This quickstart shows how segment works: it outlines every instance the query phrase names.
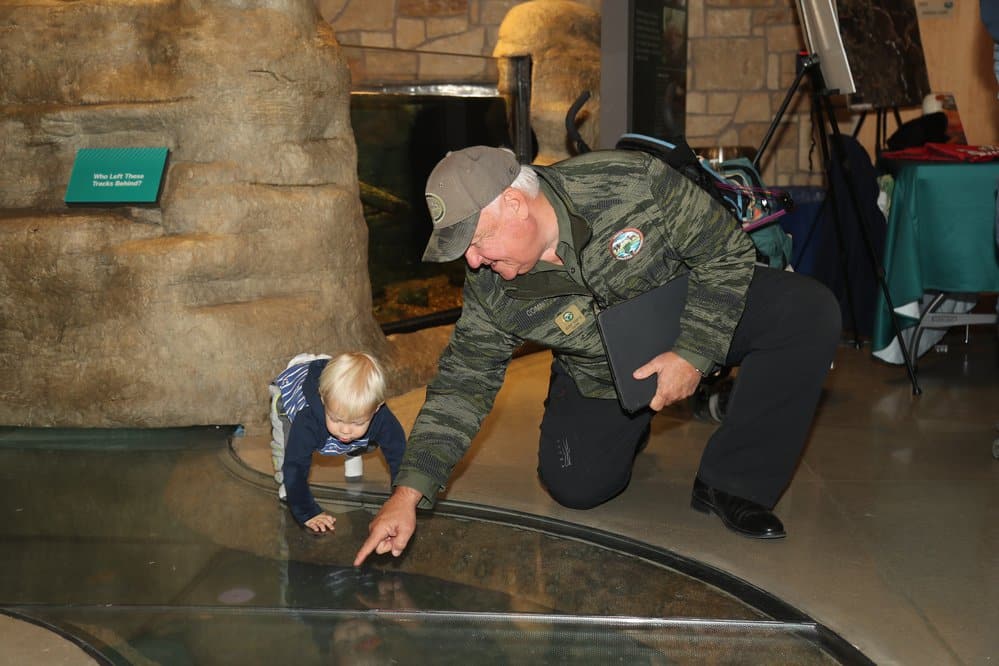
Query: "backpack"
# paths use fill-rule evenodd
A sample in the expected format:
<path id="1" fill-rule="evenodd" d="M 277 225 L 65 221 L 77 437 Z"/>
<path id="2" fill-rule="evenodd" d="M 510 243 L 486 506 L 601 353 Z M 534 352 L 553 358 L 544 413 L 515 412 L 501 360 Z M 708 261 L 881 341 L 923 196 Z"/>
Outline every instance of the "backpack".
<path id="1" fill-rule="evenodd" d="M 696 184 L 726 208 L 743 230 L 747 232 L 756 247 L 758 261 L 772 267 L 783 269 L 789 264 L 792 250 L 791 239 L 775 221 L 794 207 L 790 197 L 786 192 L 764 188 L 759 175 L 752 163 L 743 157 L 720 163 L 718 173 L 697 156 L 682 137 L 674 137 L 668 141 L 640 134 L 626 133 L 616 142 L 615 149 L 641 151 L 652 155 L 666 163 Z"/>

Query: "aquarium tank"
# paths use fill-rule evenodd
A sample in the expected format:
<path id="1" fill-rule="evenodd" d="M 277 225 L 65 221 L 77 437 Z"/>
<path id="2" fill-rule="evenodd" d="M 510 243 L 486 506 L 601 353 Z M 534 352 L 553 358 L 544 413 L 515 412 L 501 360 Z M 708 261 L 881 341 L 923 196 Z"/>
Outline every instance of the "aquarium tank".
<path id="1" fill-rule="evenodd" d="M 533 157 L 529 136 L 525 143 L 527 96 L 523 81 L 529 81 L 529 63 L 517 62 L 510 65 L 514 92 L 501 93 L 498 86 L 501 62 L 493 58 L 345 46 L 352 73 L 350 111 L 357 152 L 360 194 L 369 234 L 369 267 L 375 317 L 386 331 L 395 332 L 454 322 L 460 309 L 465 263 L 462 259 L 446 263 L 423 263 L 421 258 L 433 226 L 424 199 L 424 184 L 434 166 L 447 152 L 478 144 L 510 147 L 524 163 Z"/>

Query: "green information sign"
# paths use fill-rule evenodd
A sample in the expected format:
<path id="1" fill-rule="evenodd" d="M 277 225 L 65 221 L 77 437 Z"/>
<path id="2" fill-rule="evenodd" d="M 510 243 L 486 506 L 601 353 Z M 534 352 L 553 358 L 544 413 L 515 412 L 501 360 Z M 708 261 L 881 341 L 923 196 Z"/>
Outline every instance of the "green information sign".
<path id="1" fill-rule="evenodd" d="M 92 204 L 155 203 L 158 199 L 168 151 L 166 147 L 144 148 L 84 148 L 78 150 L 65 196 L 66 204 Z"/>

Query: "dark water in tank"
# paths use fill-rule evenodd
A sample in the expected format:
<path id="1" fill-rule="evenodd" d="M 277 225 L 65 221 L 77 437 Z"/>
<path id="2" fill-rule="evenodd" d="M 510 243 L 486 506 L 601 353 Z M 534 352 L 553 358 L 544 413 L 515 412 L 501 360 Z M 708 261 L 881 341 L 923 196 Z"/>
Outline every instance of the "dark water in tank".
<path id="1" fill-rule="evenodd" d="M 300 528 L 277 500 L 272 477 L 245 466 L 232 452 L 229 431 L 213 428 L 145 430 L 0 429 L 0 612 L 71 637 L 102 664 L 573 664 L 774 663 L 819 664 L 868 663 L 806 617 L 759 591 L 672 554 L 590 531 L 545 521 L 532 525 L 527 516 L 479 515 L 486 508 L 443 506 L 418 517 L 417 533 L 403 557 L 374 556 L 358 569 L 351 562 L 384 496 L 316 487 L 316 496 L 338 519 L 335 533 L 316 536 Z"/>
<path id="2" fill-rule="evenodd" d="M 430 94 L 354 93 L 351 97 L 351 119 L 358 151 L 358 170 L 364 214 L 369 230 L 369 268 L 377 318 L 384 324 L 418 314 L 429 314 L 437 307 L 449 308 L 459 304 L 464 265 L 461 260 L 446 264 L 422 263 L 421 258 L 432 228 L 424 197 L 424 185 L 431 170 L 447 152 L 473 145 L 511 146 L 505 99 L 501 97 L 468 97 Z M 430 284 L 453 291 L 451 299 L 440 303 L 428 302 L 425 292 Z"/>

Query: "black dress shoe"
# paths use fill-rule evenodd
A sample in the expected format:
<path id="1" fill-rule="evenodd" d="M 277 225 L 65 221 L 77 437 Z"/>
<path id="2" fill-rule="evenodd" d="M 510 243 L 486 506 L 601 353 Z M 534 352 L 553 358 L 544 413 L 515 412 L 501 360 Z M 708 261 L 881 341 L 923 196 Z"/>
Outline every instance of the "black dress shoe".
<path id="1" fill-rule="evenodd" d="M 691 498 L 691 508 L 704 513 L 714 512 L 730 530 L 745 536 L 760 539 L 773 539 L 786 537 L 786 533 L 781 521 L 769 510 L 756 502 L 738 497 L 710 487 L 703 483 L 700 479 L 696 477 Z"/>

